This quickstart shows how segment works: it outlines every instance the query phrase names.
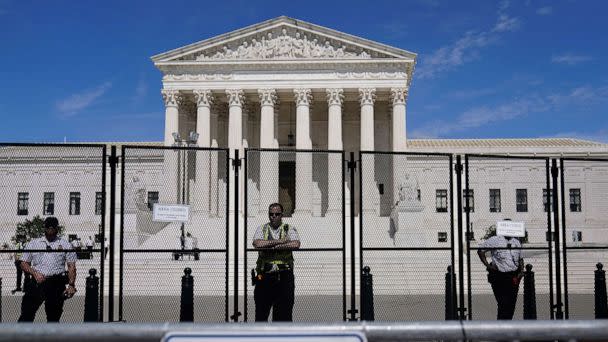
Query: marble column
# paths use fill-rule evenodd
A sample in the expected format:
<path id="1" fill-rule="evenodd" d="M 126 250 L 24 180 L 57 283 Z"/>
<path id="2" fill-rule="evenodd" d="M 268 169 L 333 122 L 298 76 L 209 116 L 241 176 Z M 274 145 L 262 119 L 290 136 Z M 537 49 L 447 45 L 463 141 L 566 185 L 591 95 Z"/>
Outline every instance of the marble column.
<path id="1" fill-rule="evenodd" d="M 210 151 L 196 151 L 195 186 L 196 191 L 193 195 L 193 210 L 201 213 L 202 215 L 207 216 L 209 212 L 210 207 Z M 213 101 L 213 97 L 210 90 L 193 90 L 197 107 L 196 131 L 199 135 L 197 143 L 199 147 L 209 148 L 211 143 L 211 106 Z"/>
<path id="2" fill-rule="evenodd" d="M 294 216 L 305 215 L 311 215 L 312 175 L 312 153 L 308 152 L 300 152 L 296 154 L 296 182 L 295 207 Z M 311 89 L 294 89 L 294 99 L 296 103 L 296 150 L 311 149 L 312 147 L 310 132 L 310 107 L 312 100 Z"/>
<path id="3" fill-rule="evenodd" d="M 179 152 L 172 150 L 164 150 L 163 171 L 168 182 L 166 191 L 161 192 L 159 199 L 161 203 L 178 203 L 179 181 Z M 179 131 L 179 106 L 183 100 L 183 97 L 178 90 L 171 90 L 163 89 L 161 92 L 166 108 L 165 113 L 165 127 L 164 146 L 173 146 L 175 141 L 172 134 Z"/>
<path id="4" fill-rule="evenodd" d="M 391 88 L 390 93 L 390 100 L 392 108 L 392 152 L 401 152 L 405 151 L 406 144 L 405 123 L 405 105 L 407 98 L 408 92 L 406 88 Z M 396 203 L 399 199 L 399 188 L 404 179 L 400 176 L 405 174 L 403 170 L 406 162 L 406 157 L 394 155 L 392 163 L 392 174 L 393 184 L 392 188 L 393 194 L 393 203 Z"/>
<path id="5" fill-rule="evenodd" d="M 344 98 L 343 89 L 335 88 L 326 90 L 328 105 L 328 150 L 343 150 L 342 125 L 342 107 Z M 342 209 L 342 172 L 342 155 L 337 153 L 328 153 L 328 189 L 328 205 L 327 214 L 340 214 Z"/>
<path id="6" fill-rule="evenodd" d="M 226 92 L 228 99 L 228 104 L 229 108 L 228 113 L 228 119 L 229 123 L 228 132 L 228 146 L 232 158 L 235 158 L 235 151 L 239 150 L 239 158 L 243 158 L 243 148 L 242 144 L 243 140 L 242 129 L 242 115 L 245 97 L 242 89 L 227 89 Z M 231 191 L 232 193 L 237 185 L 241 194 L 242 194 L 243 185 L 242 168 L 240 170 L 239 184 L 234 184 L 234 170 L 232 166 L 229 169 L 229 182 Z M 239 208 L 235 208 L 234 196 L 230 195 L 229 198 L 229 211 L 232 212 L 238 211 Z"/>
<path id="7" fill-rule="evenodd" d="M 376 96 L 375 93 L 375 88 L 359 88 L 360 109 L 361 113 L 360 118 L 360 151 L 374 151 L 375 146 L 374 141 L 374 105 Z M 375 179 L 375 159 L 373 155 L 364 155 L 361 161 L 362 166 L 360 170 L 363 170 L 363 184 L 360 185 L 363 187 L 362 208 L 364 212 L 371 212 L 379 210 L 379 196 Z"/>
<path id="8" fill-rule="evenodd" d="M 406 147 L 406 102 L 408 94 L 407 88 L 391 88 L 390 98 L 392 105 L 392 150 L 396 152 L 405 151 Z"/>
<path id="9" fill-rule="evenodd" d="M 224 152 L 211 151 L 210 156 L 210 172 L 209 176 L 210 182 L 210 201 L 209 205 L 210 211 L 210 216 L 213 217 L 220 216 L 218 212 L 218 207 L 221 207 L 219 201 L 224 200 L 222 204 L 226 202 L 223 196 L 218 196 L 219 179 L 218 168 L 223 166 L 218 165 L 218 155 L 224 156 Z M 219 148 L 218 137 L 218 109 L 216 104 L 211 109 L 210 132 L 211 148 Z"/>
<path id="10" fill-rule="evenodd" d="M 272 203 L 278 202 L 279 194 L 279 152 L 261 152 L 259 156 L 260 168 L 260 199 L 259 212 L 266 212 L 268 205 Z M 278 104 L 278 98 L 275 89 L 260 89 L 258 91 L 260 102 L 260 148 L 274 148 L 276 136 L 275 125 L 275 108 Z"/>

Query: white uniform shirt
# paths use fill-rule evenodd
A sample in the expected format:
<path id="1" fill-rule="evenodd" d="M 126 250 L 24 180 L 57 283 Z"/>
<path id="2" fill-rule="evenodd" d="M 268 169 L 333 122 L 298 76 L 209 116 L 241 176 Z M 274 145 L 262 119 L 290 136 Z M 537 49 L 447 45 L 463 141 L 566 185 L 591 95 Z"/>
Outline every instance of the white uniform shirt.
<path id="1" fill-rule="evenodd" d="M 519 265 L 519 261 L 521 258 L 521 249 L 508 249 L 508 243 L 513 248 L 520 248 L 521 244 L 518 239 L 512 238 L 508 241 L 506 237 L 497 235 L 489 238 L 483 242 L 478 246 L 480 249 L 493 248 L 505 248 L 503 249 L 494 249 L 490 250 L 492 262 L 497 267 L 500 272 L 512 272 L 517 270 Z"/>
<path id="2" fill-rule="evenodd" d="M 62 238 L 57 237 L 55 241 L 49 242 L 44 236 L 31 241 L 26 245 L 25 250 L 21 258 L 22 261 L 29 262 L 34 270 L 42 274 L 46 277 L 60 274 L 64 272 L 66 263 L 75 263 L 77 259 L 76 252 L 48 252 L 28 252 L 28 250 L 46 250 L 48 245 L 52 251 L 60 250 L 71 251 L 72 247 L 69 242 Z"/>
<path id="3" fill-rule="evenodd" d="M 94 245 L 94 241 L 90 238 L 88 239 L 87 239 L 85 243 L 86 245 L 86 247 L 93 247 Z"/>

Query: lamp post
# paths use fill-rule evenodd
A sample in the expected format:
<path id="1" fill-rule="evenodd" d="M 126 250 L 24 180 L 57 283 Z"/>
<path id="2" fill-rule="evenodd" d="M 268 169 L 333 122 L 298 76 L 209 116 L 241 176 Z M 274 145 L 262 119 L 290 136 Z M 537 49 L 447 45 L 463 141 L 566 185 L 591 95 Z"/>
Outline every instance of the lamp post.
<path id="1" fill-rule="evenodd" d="M 187 172 L 188 168 L 187 157 L 187 149 L 179 149 L 178 167 L 181 173 L 180 177 L 181 181 L 181 204 L 187 204 L 186 196 L 187 192 L 186 189 L 188 182 Z M 174 139 L 173 147 L 196 147 L 199 134 L 195 132 L 191 131 L 187 139 L 182 139 L 178 132 L 173 132 L 172 135 Z M 185 222 L 182 222 L 180 227 L 181 233 L 180 241 L 181 249 L 184 250 L 185 248 Z"/>

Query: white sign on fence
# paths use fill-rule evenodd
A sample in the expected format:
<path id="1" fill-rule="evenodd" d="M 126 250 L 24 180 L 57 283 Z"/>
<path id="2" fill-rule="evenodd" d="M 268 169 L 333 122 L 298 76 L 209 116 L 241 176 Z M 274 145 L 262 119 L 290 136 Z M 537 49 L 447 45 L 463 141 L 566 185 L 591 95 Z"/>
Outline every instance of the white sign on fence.
<path id="1" fill-rule="evenodd" d="M 498 221 L 496 225 L 496 235 L 515 237 L 525 237 L 525 226 L 524 222 L 504 221 Z"/>
<path id="2" fill-rule="evenodd" d="M 230 332 L 226 330 L 215 332 L 206 331 L 204 332 L 170 332 L 165 335 L 162 342 L 367 342 L 365 335 L 360 332 L 350 331 L 339 331 L 305 332 L 289 331 L 289 329 L 285 329 L 281 331 L 274 330 L 264 331 L 256 331 Z"/>
<path id="3" fill-rule="evenodd" d="M 190 207 L 189 205 L 171 204 L 161 204 L 155 203 L 153 206 L 153 216 L 152 220 L 156 222 L 187 222 L 189 219 L 189 211 Z"/>

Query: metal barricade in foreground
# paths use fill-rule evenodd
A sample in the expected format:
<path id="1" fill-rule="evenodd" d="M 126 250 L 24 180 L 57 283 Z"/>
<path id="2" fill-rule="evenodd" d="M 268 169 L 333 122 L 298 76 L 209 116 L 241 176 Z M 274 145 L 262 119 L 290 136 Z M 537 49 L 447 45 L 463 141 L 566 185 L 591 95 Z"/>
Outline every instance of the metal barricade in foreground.
<path id="1" fill-rule="evenodd" d="M 608 321 L 603 320 L 567 321 L 550 321 L 461 321 L 394 323 L 359 322 L 328 324 L 301 324 L 287 323 L 234 325 L 218 324 L 192 324 L 188 323 L 176 324 L 127 324 L 111 323 L 102 325 L 93 323 L 57 325 L 58 324 L 36 325 L 36 329 L 28 329 L 26 324 L 7 324 L 0 327 L 0 341 L 60 341 L 79 340 L 86 336 L 87 341 L 132 342 L 161 341 L 164 335 L 171 332 L 187 333 L 191 336 L 202 333 L 215 335 L 248 336 L 254 335 L 270 336 L 278 334 L 284 335 L 292 333 L 330 333 L 334 335 L 358 333 L 364 334 L 369 342 L 384 341 L 456 340 L 487 341 L 513 341 L 517 340 L 538 341 L 542 340 L 599 341 L 608 339 Z"/>

